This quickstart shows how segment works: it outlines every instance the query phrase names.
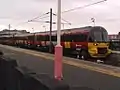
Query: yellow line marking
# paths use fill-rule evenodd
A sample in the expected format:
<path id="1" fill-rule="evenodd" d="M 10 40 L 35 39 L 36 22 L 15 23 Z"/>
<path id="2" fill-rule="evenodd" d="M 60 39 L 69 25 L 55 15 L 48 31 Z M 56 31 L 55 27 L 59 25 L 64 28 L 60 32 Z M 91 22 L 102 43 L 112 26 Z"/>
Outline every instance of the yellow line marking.
<path id="1" fill-rule="evenodd" d="M 86 64 L 88 65 L 85 64 L 70 60 L 63 60 L 63 63 L 73 66 L 77 67 L 82 68 L 93 71 L 105 74 L 117 77 L 120 77 L 120 72 L 118 71 L 111 70 L 107 69 L 104 69 L 101 67 L 102 68 L 95 66 L 90 65 Z M 8 46 L 4 47 L 6 46 L 1 46 L 0 44 L 0 48 L 1 47 L 13 50 L 18 52 L 22 52 L 30 55 L 37 56 L 43 58 L 47 60 L 54 60 L 54 56 L 53 58 L 54 55 L 48 55 L 47 54 L 47 57 L 45 53 L 39 53 L 41 52 L 38 53 L 35 51 L 28 50 L 16 48 Z"/>

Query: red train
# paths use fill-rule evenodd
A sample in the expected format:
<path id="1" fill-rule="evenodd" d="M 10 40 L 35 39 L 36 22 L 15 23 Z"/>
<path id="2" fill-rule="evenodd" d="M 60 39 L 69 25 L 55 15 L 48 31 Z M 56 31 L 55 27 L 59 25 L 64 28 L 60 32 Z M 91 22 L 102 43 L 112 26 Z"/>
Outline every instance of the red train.
<path id="1" fill-rule="evenodd" d="M 61 44 L 63 47 L 63 52 L 66 53 L 79 55 L 81 59 L 86 59 L 86 60 L 91 57 L 94 58 L 105 58 L 112 53 L 111 52 L 109 49 L 108 36 L 107 30 L 100 26 L 94 26 L 96 27 L 89 26 L 88 27 L 76 28 L 69 29 L 63 30 L 61 30 Z M 22 47 L 33 48 L 43 50 L 49 50 L 50 43 L 49 38 L 49 33 L 51 32 L 39 32 L 41 33 L 29 34 L 18 35 L 6 36 L 6 37 L 4 36 L 0 37 L 1 38 L 0 43 L 5 44 L 18 46 Z M 56 35 L 57 35 L 56 31 L 53 31 L 52 34 L 51 38 L 52 40 L 51 47 L 52 45 L 52 52 L 54 52 L 54 46 L 58 43 L 56 42 L 57 38 Z"/>

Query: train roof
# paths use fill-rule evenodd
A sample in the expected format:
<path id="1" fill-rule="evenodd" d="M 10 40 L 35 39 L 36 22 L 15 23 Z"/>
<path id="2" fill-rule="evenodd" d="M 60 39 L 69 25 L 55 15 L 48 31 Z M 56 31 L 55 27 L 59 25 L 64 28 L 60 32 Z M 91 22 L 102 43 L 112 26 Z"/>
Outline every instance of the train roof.
<path id="1" fill-rule="evenodd" d="M 75 33 L 83 33 L 90 32 L 91 29 L 95 27 L 90 26 L 86 26 L 86 27 L 75 28 L 65 29 L 61 30 L 61 34 Z M 47 32 L 41 32 L 33 33 L 23 34 L 19 34 L 13 36 L 18 37 L 30 36 L 35 34 L 36 35 L 49 35 L 50 31 L 45 31 Z M 53 32 L 52 30 L 52 35 L 56 35 L 57 33 L 55 29 Z M 96 27 L 100 27 L 102 26 L 94 26 Z M 5 35 L 7 36 L 5 37 L 11 37 L 9 36 Z M 102 27 L 102 28 L 103 28 L 104 27 Z M 1 35 L 1 37 L 2 37 L 2 36 Z"/>
<path id="2" fill-rule="evenodd" d="M 89 32 L 93 29 L 91 28 L 103 28 L 105 30 L 103 27 L 99 26 L 93 26 L 95 27 L 91 26 L 87 26 L 85 27 L 75 28 L 65 29 L 61 30 L 61 34 L 75 33 L 84 33 Z M 39 32 L 35 34 L 40 35 L 44 34 L 42 35 L 46 34 L 49 34 L 51 32 L 49 31 L 45 32 Z M 55 29 L 53 32 L 52 30 L 52 35 L 58 34 L 57 33 Z"/>
<path id="3" fill-rule="evenodd" d="M 65 29 L 61 30 L 61 34 L 76 33 L 81 32 L 85 33 L 83 32 L 89 32 L 90 31 L 92 27 L 90 26 L 86 26 L 88 27 L 77 28 Z M 40 32 L 36 33 L 36 35 L 40 35 L 49 34 L 50 32 L 51 31 L 48 31 L 44 32 Z M 57 30 L 53 30 L 52 33 L 52 35 L 56 35 L 57 34 Z"/>

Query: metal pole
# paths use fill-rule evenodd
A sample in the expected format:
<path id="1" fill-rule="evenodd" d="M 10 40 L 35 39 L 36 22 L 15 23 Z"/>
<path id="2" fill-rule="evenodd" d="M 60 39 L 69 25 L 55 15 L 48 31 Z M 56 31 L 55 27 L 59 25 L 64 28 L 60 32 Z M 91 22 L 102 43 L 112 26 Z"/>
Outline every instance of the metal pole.
<path id="1" fill-rule="evenodd" d="M 63 49 L 61 45 L 61 41 L 60 43 L 61 39 L 61 0 L 57 0 L 58 2 L 58 10 L 57 23 L 57 45 L 55 47 L 55 59 L 54 63 L 55 61 L 54 66 L 55 64 L 54 69 L 54 77 L 59 80 L 62 80 L 63 79 L 62 70 L 62 61 L 63 53 Z"/>
<path id="2" fill-rule="evenodd" d="M 94 21 L 94 28 L 95 26 L 95 19 Z"/>
<path id="3" fill-rule="evenodd" d="M 58 11 L 57 24 L 57 44 L 60 45 L 61 37 L 60 39 L 61 35 L 60 37 L 61 31 L 60 33 L 61 27 L 61 0 L 58 0 Z"/>
<path id="4" fill-rule="evenodd" d="M 46 26 L 43 26 L 44 30 L 45 28 L 45 34 L 46 32 Z"/>
<path id="5" fill-rule="evenodd" d="M 63 30 L 64 28 L 64 23 L 62 24 L 63 26 Z"/>
<path id="6" fill-rule="evenodd" d="M 32 28 L 33 34 L 34 32 L 34 28 Z"/>
<path id="7" fill-rule="evenodd" d="M 35 44 L 35 37 L 34 28 L 32 28 L 33 34 L 33 44 Z"/>
<path id="8" fill-rule="evenodd" d="M 95 26 L 95 19 L 93 18 L 91 18 L 92 21 L 94 26 Z"/>
<path id="9" fill-rule="evenodd" d="M 52 33 L 52 8 L 50 8 L 50 35 L 49 39 L 50 37 L 49 41 L 50 39 L 49 51 L 51 54 L 52 50 L 52 45 L 51 47 L 52 43 L 51 39 Z"/>
<path id="10" fill-rule="evenodd" d="M 8 25 L 9 31 L 9 36 L 10 34 L 10 24 Z"/>

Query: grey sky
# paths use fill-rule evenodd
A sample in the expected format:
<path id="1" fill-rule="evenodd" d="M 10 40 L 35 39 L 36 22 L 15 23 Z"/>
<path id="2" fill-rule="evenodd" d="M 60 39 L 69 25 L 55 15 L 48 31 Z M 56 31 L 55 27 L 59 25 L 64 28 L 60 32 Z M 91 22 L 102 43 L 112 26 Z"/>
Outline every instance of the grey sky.
<path id="1" fill-rule="evenodd" d="M 50 8 L 53 8 L 53 12 L 56 13 L 57 11 L 57 0 L 0 0 L 0 30 L 6 28 L 8 28 L 8 24 L 10 23 L 13 29 L 26 29 L 31 32 L 33 27 L 35 30 L 36 31 L 41 31 L 45 30 L 43 27 L 43 25 L 45 25 L 48 31 L 49 29 L 49 24 L 34 22 L 29 23 L 25 23 L 26 21 L 31 19 L 39 15 L 41 15 L 49 11 Z M 118 0 L 108 0 L 108 1 L 103 3 L 85 8 L 62 14 L 62 18 L 72 23 L 72 25 L 71 26 L 66 24 L 65 23 L 64 28 L 69 28 L 85 26 L 89 25 L 93 25 L 93 23 L 91 23 L 91 18 L 93 18 L 93 16 L 96 20 L 96 25 L 101 25 L 107 29 L 109 33 L 118 33 L 120 28 L 120 9 L 119 11 L 120 5 L 120 1 Z M 62 0 L 62 11 L 77 7 L 86 5 L 87 4 L 99 1 L 101 0 Z M 40 20 L 41 21 L 49 20 L 49 18 L 44 19 Z M 53 25 L 53 29 L 56 29 L 56 25 Z M 54 17 L 53 20 L 56 21 L 56 17 Z"/>

